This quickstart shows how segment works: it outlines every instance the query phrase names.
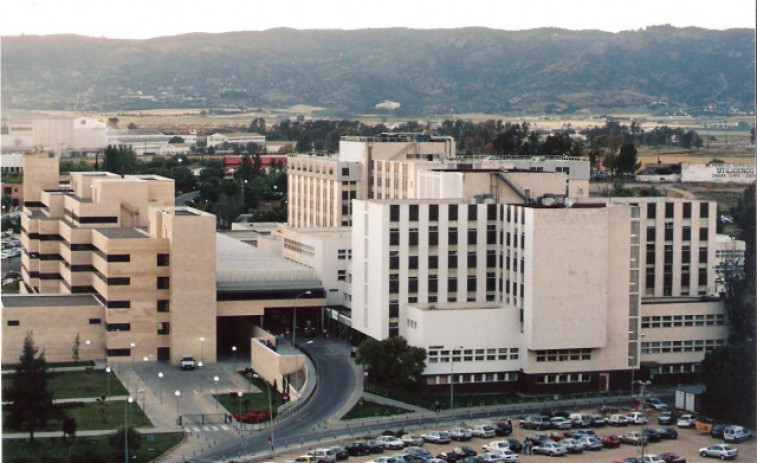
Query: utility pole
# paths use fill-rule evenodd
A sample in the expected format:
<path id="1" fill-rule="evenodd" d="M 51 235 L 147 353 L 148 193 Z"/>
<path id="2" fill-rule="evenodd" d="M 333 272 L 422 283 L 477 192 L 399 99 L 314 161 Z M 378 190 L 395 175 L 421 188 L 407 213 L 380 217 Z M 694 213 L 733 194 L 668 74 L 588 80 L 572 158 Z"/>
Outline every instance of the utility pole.
<path id="1" fill-rule="evenodd" d="M 640 389 L 641 400 L 640 404 L 642 412 L 646 410 L 646 396 L 647 388 L 651 383 L 651 381 L 639 381 Z M 641 443 L 640 447 L 641 459 L 641 463 L 644 463 L 645 451 L 647 443 L 645 440 L 645 432 L 647 425 L 647 420 L 644 420 L 642 424 L 641 433 Z"/>

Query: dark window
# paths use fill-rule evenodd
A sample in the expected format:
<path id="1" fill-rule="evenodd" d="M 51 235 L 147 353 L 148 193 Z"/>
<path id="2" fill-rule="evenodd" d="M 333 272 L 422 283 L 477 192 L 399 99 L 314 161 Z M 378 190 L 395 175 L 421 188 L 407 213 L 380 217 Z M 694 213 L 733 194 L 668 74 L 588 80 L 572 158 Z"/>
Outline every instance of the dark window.
<path id="1" fill-rule="evenodd" d="M 459 219 L 458 218 L 458 205 L 454 204 L 450 204 L 449 206 L 448 204 L 448 217 L 450 221 Z"/>
<path id="2" fill-rule="evenodd" d="M 399 245 L 400 238 L 399 235 L 399 230 L 397 229 L 390 229 L 390 245 Z"/>
<path id="3" fill-rule="evenodd" d="M 684 287 L 689 287 L 690 285 L 690 274 L 687 268 L 685 271 L 682 271 L 681 276 L 681 286 Z"/>
<path id="4" fill-rule="evenodd" d="M 395 318 L 399 317 L 399 303 L 397 302 L 390 302 L 389 305 L 389 317 L 391 318 Z"/>
<path id="5" fill-rule="evenodd" d="M 664 263 L 667 264 L 671 264 L 673 259 L 673 246 L 671 245 L 665 245 L 664 250 Z"/>
<path id="6" fill-rule="evenodd" d="M 170 301 L 168 300 L 157 300 L 157 312 L 169 312 L 170 306 Z"/>
<path id="7" fill-rule="evenodd" d="M 113 277 L 107 279 L 107 284 L 110 286 L 121 286 L 130 285 L 130 278 L 128 277 Z"/>
<path id="8" fill-rule="evenodd" d="M 458 232 L 457 228 L 450 228 L 448 232 L 448 244 L 451 245 L 456 245 L 458 242 Z"/>
<path id="9" fill-rule="evenodd" d="M 471 245 L 477 244 L 477 230 L 475 229 L 469 229 L 468 232 L 468 244 Z"/>
<path id="10" fill-rule="evenodd" d="M 157 255 L 157 266 L 162 267 L 169 266 L 170 258 L 169 259 L 169 254 L 162 254 L 162 253 Z"/>
<path id="11" fill-rule="evenodd" d="M 707 262 L 707 248 L 700 248 L 699 251 L 699 263 L 702 264 L 706 264 Z"/>
<path id="12" fill-rule="evenodd" d="M 90 318 L 89 320 L 89 324 L 92 325 L 98 325 L 102 322 L 100 318 Z"/>
<path id="13" fill-rule="evenodd" d="M 170 281 L 169 277 L 157 277 L 157 289 L 169 289 L 170 285 Z"/>
<path id="14" fill-rule="evenodd" d="M 453 269 L 457 268 L 457 255 L 455 254 L 450 254 L 448 257 L 448 268 Z"/>
<path id="15" fill-rule="evenodd" d="M 107 255 L 107 262 L 130 262 L 130 255 L 128 254 L 114 254 L 110 255 Z"/>
<path id="16" fill-rule="evenodd" d="M 20 326 L 20 321 L 18 320 L 7 320 L 7 326 Z"/>
<path id="17" fill-rule="evenodd" d="M 120 301 L 116 300 L 114 301 L 108 301 L 107 304 L 107 308 L 110 309 L 121 309 L 130 308 L 130 301 Z"/>
<path id="18" fill-rule="evenodd" d="M 398 293 L 399 291 L 399 281 L 395 280 L 391 280 L 390 282 L 389 280 L 389 292 L 393 294 Z"/>
<path id="19" fill-rule="evenodd" d="M 349 198 L 349 191 L 345 191 L 347 190 L 343 191 L 342 192 L 342 200 L 348 200 Z"/>
<path id="20" fill-rule="evenodd" d="M 654 242 L 656 239 L 656 230 L 654 226 L 651 226 L 647 227 L 647 241 L 650 242 Z"/>
<path id="21" fill-rule="evenodd" d="M 475 252 L 469 252 L 467 258 L 467 266 L 470 270 L 470 268 L 475 268 L 477 265 L 477 256 Z"/>
<path id="22" fill-rule="evenodd" d="M 647 217 L 650 218 L 655 218 L 656 216 L 656 203 L 648 203 L 647 206 Z"/>
<path id="23" fill-rule="evenodd" d="M 691 228 L 687 226 L 686 226 L 682 228 L 682 240 L 685 241 L 690 241 L 691 239 Z"/>
<path id="24" fill-rule="evenodd" d="M 496 220 L 496 204 L 491 204 L 487 205 L 487 220 L 492 221 Z"/>
<path id="25" fill-rule="evenodd" d="M 411 269 L 418 269 L 418 256 L 412 255 L 414 256 L 409 256 L 408 261 L 408 268 Z"/>
<path id="26" fill-rule="evenodd" d="M 109 323 L 107 324 L 106 325 L 106 331 L 110 332 L 129 331 L 130 331 L 130 323 Z"/>
<path id="27" fill-rule="evenodd" d="M 477 205 L 469 205 L 468 208 L 468 220 L 469 220 L 473 221 L 477 219 L 477 212 L 478 208 Z"/>
<path id="28" fill-rule="evenodd" d="M 123 348 L 125 349 L 108 349 L 106 354 L 110 357 L 127 357 L 131 356 L 131 349 L 127 348 Z"/>
<path id="29" fill-rule="evenodd" d="M 418 221 L 419 217 L 419 207 L 417 204 L 413 204 L 409 206 L 409 220 L 412 221 Z"/>
<path id="30" fill-rule="evenodd" d="M 395 222 L 399 221 L 400 219 L 400 209 L 399 205 L 391 205 L 390 208 L 390 221 Z"/>
<path id="31" fill-rule="evenodd" d="M 703 218 L 707 218 L 709 214 L 709 203 L 705 202 L 701 202 L 703 203 L 700 203 L 700 217 Z"/>
<path id="32" fill-rule="evenodd" d="M 488 250 L 487 253 L 486 261 L 487 261 L 486 265 L 491 268 L 496 266 L 496 251 L 492 250 Z"/>
<path id="33" fill-rule="evenodd" d="M 433 204 L 429 206 L 429 220 L 432 221 L 438 221 L 439 210 L 439 206 L 435 204 Z"/>
<path id="34" fill-rule="evenodd" d="M 416 277 L 409 277 L 408 280 L 408 293 L 417 293 L 418 291 L 418 278 Z"/>
<path id="35" fill-rule="evenodd" d="M 434 275 L 433 278 L 429 276 L 428 283 L 428 290 L 429 294 L 437 293 L 438 289 L 438 280 Z"/>
<path id="36" fill-rule="evenodd" d="M 698 274 L 699 286 L 706 286 L 707 282 L 707 269 L 705 268 L 702 268 L 698 269 Z"/>
<path id="37" fill-rule="evenodd" d="M 349 167 L 343 167 L 342 170 L 342 176 L 349 176 Z"/>
<path id="38" fill-rule="evenodd" d="M 432 230 L 434 231 L 429 231 L 428 237 L 429 243 L 429 245 L 438 245 L 438 231 L 436 230 Z"/>
<path id="39" fill-rule="evenodd" d="M 691 252 L 689 246 L 683 246 L 682 249 L 682 255 L 681 253 L 682 259 L 682 263 L 690 263 L 691 259 Z"/>
<path id="40" fill-rule="evenodd" d="M 510 246 L 511 242 L 511 233 L 509 232 L 507 232 L 506 237 L 506 246 Z"/>
<path id="41" fill-rule="evenodd" d="M 654 269 L 652 268 L 648 268 L 646 274 L 646 287 L 649 289 L 653 289 L 655 285 L 655 276 Z"/>
<path id="42" fill-rule="evenodd" d="M 683 218 L 691 218 L 692 207 L 691 203 L 687 202 L 683 204 Z"/>
<path id="43" fill-rule="evenodd" d="M 448 290 L 450 293 L 457 292 L 457 278 L 449 278 L 448 281 Z"/>
<path id="44" fill-rule="evenodd" d="M 417 246 L 418 244 L 419 238 L 419 234 L 418 229 L 414 228 L 409 230 L 408 239 L 409 237 L 409 245 L 412 246 Z"/>
<path id="45" fill-rule="evenodd" d="M 437 269 L 438 267 L 438 256 L 436 255 L 429 255 L 428 258 L 428 268 L 431 269 Z"/>
<path id="46" fill-rule="evenodd" d="M 700 227 L 699 240 L 702 241 L 707 241 L 708 239 L 708 228 L 706 228 L 702 227 L 701 229 Z"/>
<path id="47" fill-rule="evenodd" d="M 491 245 L 496 244 L 496 226 L 494 225 L 488 225 L 487 227 L 486 238 L 486 244 Z"/>
<path id="48" fill-rule="evenodd" d="M 390 256 L 390 269 L 394 270 L 399 269 L 399 256 Z"/>
<path id="49" fill-rule="evenodd" d="M 166 335 L 170 334 L 170 323 L 168 322 L 158 322 L 157 325 L 157 335 Z"/>
<path id="50" fill-rule="evenodd" d="M 665 231 L 664 233 L 664 237 L 665 241 L 672 241 L 673 239 L 673 231 L 672 224 L 667 224 L 666 225 Z M 666 226 L 670 225 L 670 227 Z"/>
<path id="51" fill-rule="evenodd" d="M 475 276 L 469 276 L 467 282 L 468 288 L 468 292 L 476 292 L 477 290 L 477 280 Z"/>
<path id="52" fill-rule="evenodd" d="M 665 217 L 668 218 L 672 218 L 674 215 L 674 203 L 665 203 Z"/>

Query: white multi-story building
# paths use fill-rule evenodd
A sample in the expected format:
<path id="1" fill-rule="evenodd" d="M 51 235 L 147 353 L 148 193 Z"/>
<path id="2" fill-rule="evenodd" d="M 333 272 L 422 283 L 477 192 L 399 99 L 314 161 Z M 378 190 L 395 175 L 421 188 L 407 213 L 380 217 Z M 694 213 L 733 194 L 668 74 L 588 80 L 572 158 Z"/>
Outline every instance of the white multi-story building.
<path id="1" fill-rule="evenodd" d="M 163 154 L 170 151 L 168 143 L 172 136 L 164 134 L 154 129 L 108 129 L 106 140 L 106 145 L 111 146 L 126 146 L 131 147 L 137 155 Z"/>
<path id="2" fill-rule="evenodd" d="M 215 133 L 207 136 L 207 147 L 216 147 L 225 143 L 235 145 L 246 145 L 249 143 L 253 143 L 264 146 L 266 142 L 265 136 L 255 133 Z"/>

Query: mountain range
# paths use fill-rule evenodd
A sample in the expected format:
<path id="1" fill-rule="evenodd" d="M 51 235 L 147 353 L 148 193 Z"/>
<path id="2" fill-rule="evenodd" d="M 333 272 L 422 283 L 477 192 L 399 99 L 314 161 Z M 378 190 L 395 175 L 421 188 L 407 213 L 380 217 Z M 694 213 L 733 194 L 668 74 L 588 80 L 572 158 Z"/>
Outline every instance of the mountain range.
<path id="1" fill-rule="evenodd" d="M 236 32 L 217 34 L 192 34 L 143 40 L 119 40 L 68 35 L 3 37 L 1 42 L 2 102 L 4 108 L 37 109 L 116 110 L 159 108 L 281 108 L 302 104 L 323 108 L 322 112 L 329 115 L 386 114 L 428 115 L 458 113 L 568 113 L 587 108 L 628 108 L 655 105 L 685 109 L 722 108 L 754 109 L 755 98 L 755 30 L 747 29 L 713 30 L 659 26 L 617 33 L 546 28 L 521 31 L 507 31 L 479 28 L 424 30 L 404 29 L 324 30 L 273 29 L 260 32 Z"/>

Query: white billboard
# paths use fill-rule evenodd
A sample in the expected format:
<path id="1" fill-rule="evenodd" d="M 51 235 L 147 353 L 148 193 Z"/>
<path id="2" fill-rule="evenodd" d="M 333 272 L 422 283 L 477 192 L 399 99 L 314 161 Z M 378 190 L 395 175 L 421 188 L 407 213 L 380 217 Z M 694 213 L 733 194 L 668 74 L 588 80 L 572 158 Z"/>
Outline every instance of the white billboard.
<path id="1" fill-rule="evenodd" d="M 755 182 L 757 178 L 757 170 L 755 164 L 707 163 L 682 163 L 681 182 L 700 182 L 723 183 L 732 183 L 747 184 Z"/>

